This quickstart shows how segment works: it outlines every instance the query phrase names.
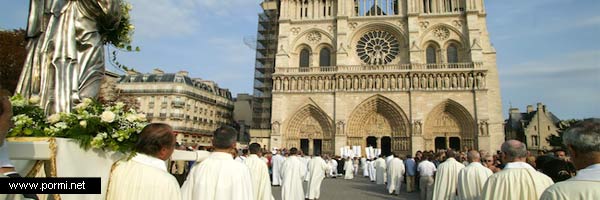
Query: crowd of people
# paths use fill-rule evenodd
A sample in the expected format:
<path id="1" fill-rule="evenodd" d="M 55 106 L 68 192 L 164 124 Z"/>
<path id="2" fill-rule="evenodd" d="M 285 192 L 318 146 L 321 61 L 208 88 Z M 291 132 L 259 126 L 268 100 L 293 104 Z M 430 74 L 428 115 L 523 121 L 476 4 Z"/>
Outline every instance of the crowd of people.
<path id="1" fill-rule="evenodd" d="M 206 151 L 207 157 L 196 163 L 169 161 L 175 149 L 188 149 L 176 142 L 176 136 L 169 124 L 153 123 L 144 127 L 135 146 L 136 155 L 130 159 L 121 160 L 114 164 L 106 193 L 106 200 L 134 199 L 235 200 L 273 200 L 272 186 L 281 187 L 281 200 L 319 199 L 323 178 L 337 178 L 352 179 L 360 173 L 375 184 L 384 185 L 389 194 L 400 195 L 402 182 L 406 184 L 406 192 L 420 191 L 420 200 L 443 199 L 600 199 L 600 124 L 600 119 L 587 119 L 574 125 L 562 135 L 566 150 L 558 150 L 551 152 L 537 152 L 538 156 L 533 156 L 522 142 L 515 140 L 505 141 L 496 153 L 480 150 L 467 150 L 460 152 L 451 149 L 436 152 L 430 151 L 417 151 L 415 155 L 381 155 L 377 158 L 342 157 L 330 155 L 305 155 L 295 147 L 269 152 L 254 142 L 241 152 L 236 146 L 237 130 L 226 125 L 214 131 L 212 147 Z M 11 123 L 11 108 L 7 98 L 3 97 L 0 113 L 1 148 L 7 147 L 2 142 Z M 12 165 L 1 164 L 4 176 L 12 176 L 16 174 Z M 32 199 L 36 199 L 36 195 L 29 195 Z M 5 154 L 2 159 L 8 158 Z"/>

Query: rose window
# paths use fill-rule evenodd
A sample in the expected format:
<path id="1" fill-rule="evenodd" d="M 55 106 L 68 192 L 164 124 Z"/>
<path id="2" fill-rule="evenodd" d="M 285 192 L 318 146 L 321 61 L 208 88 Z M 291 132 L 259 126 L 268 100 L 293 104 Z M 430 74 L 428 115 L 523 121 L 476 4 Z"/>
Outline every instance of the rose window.
<path id="1" fill-rule="evenodd" d="M 397 38 L 393 35 L 388 32 L 384 31 L 370 31 L 363 35 L 356 44 L 357 54 L 359 57 L 365 64 L 374 65 L 378 65 L 387 64 L 391 62 L 398 56 L 399 50 L 399 44 Z"/>

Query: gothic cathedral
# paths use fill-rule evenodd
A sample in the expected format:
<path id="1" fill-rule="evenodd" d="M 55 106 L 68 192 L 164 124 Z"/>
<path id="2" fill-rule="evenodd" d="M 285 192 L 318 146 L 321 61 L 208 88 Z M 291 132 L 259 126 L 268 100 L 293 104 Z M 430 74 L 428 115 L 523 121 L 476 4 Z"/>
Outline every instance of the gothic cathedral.
<path id="1" fill-rule="evenodd" d="M 272 34 L 276 41 L 274 49 L 274 69 L 272 77 L 270 129 L 271 128 L 270 146 L 282 148 L 298 147 L 308 154 L 340 154 L 340 148 L 347 146 L 371 146 L 382 149 L 384 154 L 393 152 L 400 155 L 413 154 L 418 150 L 457 149 L 484 149 L 490 151 L 498 150 L 504 140 L 500 93 L 495 50 L 490 41 L 486 25 L 486 13 L 483 0 L 264 0 L 263 8 L 277 9 L 277 34 Z"/>

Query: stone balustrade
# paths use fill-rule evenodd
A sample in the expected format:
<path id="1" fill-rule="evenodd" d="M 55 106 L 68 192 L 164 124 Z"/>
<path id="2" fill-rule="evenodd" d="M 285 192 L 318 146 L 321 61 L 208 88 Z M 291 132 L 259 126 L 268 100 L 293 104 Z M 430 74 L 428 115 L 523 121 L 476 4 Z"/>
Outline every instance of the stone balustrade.
<path id="1" fill-rule="evenodd" d="M 486 89 L 486 82 L 487 70 L 483 69 L 481 63 L 458 63 L 454 64 L 416 64 L 394 65 L 370 66 L 343 66 L 321 67 L 297 68 L 277 68 L 276 72 L 273 76 L 274 92 L 323 92 L 346 91 L 397 91 L 420 90 L 431 90 L 435 91 L 444 90 L 473 90 Z"/>

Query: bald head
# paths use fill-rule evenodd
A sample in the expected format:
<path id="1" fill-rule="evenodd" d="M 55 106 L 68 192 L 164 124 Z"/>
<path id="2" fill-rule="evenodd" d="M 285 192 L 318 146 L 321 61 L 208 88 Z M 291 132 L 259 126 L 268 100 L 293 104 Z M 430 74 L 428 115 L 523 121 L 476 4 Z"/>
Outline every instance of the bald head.
<path id="1" fill-rule="evenodd" d="M 479 152 L 475 150 L 472 150 L 467 153 L 467 158 L 469 163 L 474 162 L 479 162 L 481 161 L 481 157 Z"/>
<path id="2" fill-rule="evenodd" d="M 503 143 L 501 147 L 501 151 L 503 152 L 506 157 L 506 161 L 509 162 L 521 161 L 525 161 L 526 158 L 528 154 L 525 144 L 517 140 L 508 140 Z"/>

